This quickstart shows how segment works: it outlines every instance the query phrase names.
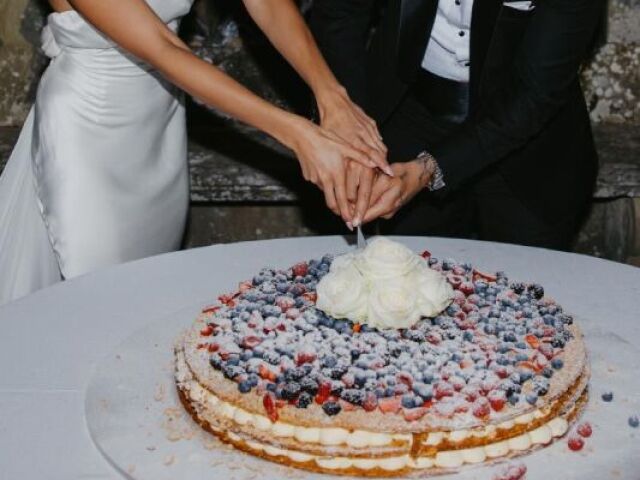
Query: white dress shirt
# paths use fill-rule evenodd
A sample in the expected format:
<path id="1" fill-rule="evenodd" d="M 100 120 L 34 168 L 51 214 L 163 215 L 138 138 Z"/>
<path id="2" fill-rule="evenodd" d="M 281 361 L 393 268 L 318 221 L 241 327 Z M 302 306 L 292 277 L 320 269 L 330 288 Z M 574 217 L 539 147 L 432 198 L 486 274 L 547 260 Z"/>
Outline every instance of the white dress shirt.
<path id="1" fill-rule="evenodd" d="M 460 82 L 469 82 L 470 54 L 470 30 L 473 4 L 473 0 L 439 0 L 436 16 L 431 34 L 422 63 L 422 68 L 439 76 Z M 526 11 L 534 8 L 531 0 L 517 0 L 515 1 L 505 1 L 504 5 L 508 7 Z"/>

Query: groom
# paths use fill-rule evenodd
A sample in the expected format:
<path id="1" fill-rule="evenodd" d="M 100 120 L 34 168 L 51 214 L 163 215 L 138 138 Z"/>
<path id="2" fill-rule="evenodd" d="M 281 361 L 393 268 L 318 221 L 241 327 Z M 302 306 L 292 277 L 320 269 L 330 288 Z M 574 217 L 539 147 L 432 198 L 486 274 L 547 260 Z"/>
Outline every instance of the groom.
<path id="1" fill-rule="evenodd" d="M 311 27 L 330 66 L 353 98 L 377 120 L 394 164 L 395 177 L 379 176 L 375 182 L 354 165 L 350 186 L 350 200 L 372 197 L 364 223 L 378 217 L 393 218 L 385 227 L 391 233 L 470 237 L 568 250 L 592 191 L 598 165 L 588 115 L 578 78 L 578 69 L 592 43 L 603 9 L 603 0 L 389 0 L 378 10 L 376 0 L 316 0 L 310 18 Z"/>

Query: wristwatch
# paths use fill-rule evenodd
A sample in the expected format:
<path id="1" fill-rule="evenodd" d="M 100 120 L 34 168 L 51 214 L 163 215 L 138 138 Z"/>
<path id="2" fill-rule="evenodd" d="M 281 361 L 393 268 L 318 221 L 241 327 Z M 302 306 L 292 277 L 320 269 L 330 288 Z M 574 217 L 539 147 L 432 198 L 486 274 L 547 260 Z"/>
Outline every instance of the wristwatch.
<path id="1" fill-rule="evenodd" d="M 443 173 L 437 161 L 430 153 L 423 151 L 416 158 L 424 161 L 426 170 L 431 174 L 429 182 L 426 186 L 427 190 L 432 191 L 436 191 L 441 189 L 445 187 L 446 185 L 444 181 Z"/>

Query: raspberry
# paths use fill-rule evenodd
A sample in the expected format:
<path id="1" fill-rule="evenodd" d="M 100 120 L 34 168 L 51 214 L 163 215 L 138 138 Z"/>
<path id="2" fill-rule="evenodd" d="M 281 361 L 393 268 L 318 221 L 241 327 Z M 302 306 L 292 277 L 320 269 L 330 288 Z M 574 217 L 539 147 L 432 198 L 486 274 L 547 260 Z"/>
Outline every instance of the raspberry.
<path id="1" fill-rule="evenodd" d="M 592 428 L 589 422 L 582 422 L 577 428 L 577 433 L 581 436 L 587 438 L 591 436 L 592 434 Z"/>
<path id="2" fill-rule="evenodd" d="M 283 312 L 287 312 L 287 311 L 295 306 L 295 301 L 293 298 L 286 296 L 280 296 L 276 298 L 275 305 L 279 307 L 282 311 Z"/>
<path id="3" fill-rule="evenodd" d="M 297 264 L 292 267 L 293 275 L 296 276 L 305 277 L 308 273 L 308 264 L 304 262 L 302 262 Z"/>
<path id="4" fill-rule="evenodd" d="M 506 402 L 506 397 L 503 391 L 496 391 L 489 392 L 488 398 L 491 408 L 496 411 L 500 411 L 504 406 Z"/>
<path id="5" fill-rule="evenodd" d="M 485 398 L 481 397 L 474 402 L 472 406 L 472 412 L 475 417 L 482 418 L 487 417 L 490 413 L 490 403 Z"/>
<path id="6" fill-rule="evenodd" d="M 569 449 L 573 451 L 577 451 L 581 450 L 584 446 L 584 442 L 583 439 L 578 436 L 570 436 L 568 440 L 568 445 Z"/>
<path id="7" fill-rule="evenodd" d="M 469 281 L 465 281 L 460 284 L 459 289 L 461 292 L 468 296 L 474 293 L 475 289 L 473 283 Z"/>
<path id="8" fill-rule="evenodd" d="M 262 342 L 262 340 L 258 337 L 254 335 L 250 335 L 244 337 L 241 342 L 241 345 L 246 348 L 252 349 L 254 348 Z"/>
<path id="9" fill-rule="evenodd" d="M 365 411 L 372 411 L 376 409 L 378 405 L 378 399 L 374 392 L 367 392 L 366 394 L 362 405 Z"/>
<path id="10" fill-rule="evenodd" d="M 201 335 L 204 336 L 208 336 L 212 335 L 213 331 L 213 327 L 210 325 L 205 326 L 200 332 Z"/>
<path id="11" fill-rule="evenodd" d="M 429 259 L 431 257 L 431 253 L 428 251 L 426 250 L 421 253 L 422 258 L 427 259 Z"/>

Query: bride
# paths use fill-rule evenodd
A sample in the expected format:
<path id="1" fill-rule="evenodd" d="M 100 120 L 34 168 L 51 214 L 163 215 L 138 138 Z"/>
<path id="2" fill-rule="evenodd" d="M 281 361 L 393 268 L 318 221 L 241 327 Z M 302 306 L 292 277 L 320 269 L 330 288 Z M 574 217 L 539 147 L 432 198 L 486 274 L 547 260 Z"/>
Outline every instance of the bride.
<path id="1" fill-rule="evenodd" d="M 43 33 L 43 49 L 53 59 L 41 80 L 35 102 L 0 181 L 0 305 L 55 282 L 87 273 L 97 268 L 178 249 L 182 237 L 189 200 L 184 109 L 178 87 L 208 104 L 268 133 L 296 153 L 304 178 L 322 188 L 328 206 L 349 224 L 357 223 L 365 212 L 356 212 L 347 197 L 345 171 L 350 161 L 389 172 L 385 149 L 375 125 L 348 97 L 326 65 L 292 0 L 244 0 L 247 10 L 265 34 L 313 90 L 321 116 L 321 126 L 276 107 L 259 98 L 216 68 L 197 58 L 176 35 L 179 19 L 190 10 L 192 0 L 49 0 L 54 10 Z"/>

